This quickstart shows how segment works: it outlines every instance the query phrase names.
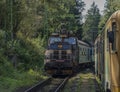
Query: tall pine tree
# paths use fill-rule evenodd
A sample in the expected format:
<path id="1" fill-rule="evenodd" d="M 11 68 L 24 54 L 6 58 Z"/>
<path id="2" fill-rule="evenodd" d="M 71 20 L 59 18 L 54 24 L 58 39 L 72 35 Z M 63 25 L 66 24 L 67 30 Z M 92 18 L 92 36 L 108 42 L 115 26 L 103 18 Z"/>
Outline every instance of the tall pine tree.
<path id="1" fill-rule="evenodd" d="M 95 42 L 94 41 L 98 33 L 98 25 L 100 20 L 100 16 L 101 16 L 98 8 L 96 4 L 94 3 L 96 2 L 93 2 L 90 9 L 88 11 L 85 19 L 85 23 L 83 25 L 83 35 L 82 33 L 83 37 L 83 41 L 84 40 L 91 42 Z"/>
<path id="2" fill-rule="evenodd" d="M 85 3 L 81 0 L 76 0 L 76 6 L 74 10 L 74 12 L 76 20 L 76 24 L 74 25 L 77 25 L 76 36 L 79 37 L 77 38 L 81 40 L 82 36 L 82 28 L 83 20 L 82 22 L 83 18 L 83 15 L 82 14 L 85 9 L 84 6 L 85 8 Z"/>

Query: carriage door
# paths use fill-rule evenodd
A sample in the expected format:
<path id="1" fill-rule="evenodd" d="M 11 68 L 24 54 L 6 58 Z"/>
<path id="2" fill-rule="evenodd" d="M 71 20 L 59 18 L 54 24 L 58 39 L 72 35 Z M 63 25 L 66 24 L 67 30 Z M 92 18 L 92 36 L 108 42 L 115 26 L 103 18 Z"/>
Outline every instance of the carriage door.
<path id="1" fill-rule="evenodd" d="M 117 90 L 117 89 L 120 85 L 120 63 L 119 58 L 120 56 L 118 56 L 118 51 L 116 50 L 119 50 L 119 45 L 118 36 L 116 36 L 120 33 L 117 33 L 117 26 L 116 21 L 113 21 L 111 25 L 112 25 L 112 31 L 108 32 L 110 47 L 110 62 L 111 76 L 111 88 L 113 92 L 119 92 L 115 90 Z"/>

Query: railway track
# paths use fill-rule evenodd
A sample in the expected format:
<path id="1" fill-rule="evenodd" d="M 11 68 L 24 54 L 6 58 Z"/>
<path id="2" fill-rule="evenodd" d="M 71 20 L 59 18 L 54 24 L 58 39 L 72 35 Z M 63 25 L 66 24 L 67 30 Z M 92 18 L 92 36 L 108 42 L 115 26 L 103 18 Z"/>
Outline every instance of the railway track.
<path id="1" fill-rule="evenodd" d="M 67 78 L 49 78 L 41 82 L 30 88 L 23 92 L 60 92 L 63 88 L 65 84 L 69 78 L 70 77 L 65 77 Z"/>

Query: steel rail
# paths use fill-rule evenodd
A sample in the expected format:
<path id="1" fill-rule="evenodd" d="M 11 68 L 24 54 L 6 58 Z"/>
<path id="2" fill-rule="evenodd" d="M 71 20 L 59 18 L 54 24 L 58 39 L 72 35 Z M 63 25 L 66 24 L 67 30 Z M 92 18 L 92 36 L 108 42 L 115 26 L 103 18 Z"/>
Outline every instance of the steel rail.
<path id="1" fill-rule="evenodd" d="M 47 85 L 51 85 L 49 84 L 51 80 L 52 82 L 54 79 L 55 78 L 51 78 L 51 77 L 47 79 L 41 82 L 40 82 L 37 84 L 24 91 L 25 92 L 39 92 L 39 90 Z M 58 86 L 53 89 L 52 88 L 52 92 L 61 92 L 64 86 L 70 77 L 67 77 L 61 81 L 58 85 Z M 50 91 L 51 92 L 50 89 L 48 92 Z M 41 92 L 41 91 L 40 90 L 40 92 Z"/>
<path id="2" fill-rule="evenodd" d="M 52 78 L 51 77 L 47 79 L 41 82 L 40 82 L 37 84 L 24 91 L 25 92 L 37 92 L 40 88 L 44 86 L 50 81 L 51 81 Z"/>
<path id="3" fill-rule="evenodd" d="M 64 79 L 62 83 L 58 86 L 54 92 L 60 92 L 68 80 L 70 78 L 68 77 Z"/>

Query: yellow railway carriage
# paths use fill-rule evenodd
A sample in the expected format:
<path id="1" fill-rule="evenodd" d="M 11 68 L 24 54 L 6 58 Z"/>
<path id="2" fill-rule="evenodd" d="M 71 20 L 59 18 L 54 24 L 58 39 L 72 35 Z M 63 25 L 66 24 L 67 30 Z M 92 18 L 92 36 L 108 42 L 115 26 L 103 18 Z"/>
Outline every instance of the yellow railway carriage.
<path id="1" fill-rule="evenodd" d="M 95 55 L 95 62 L 96 64 L 95 65 L 97 65 L 98 62 L 98 58 L 100 58 L 101 59 L 99 63 L 100 63 L 101 67 L 98 67 L 96 66 L 96 71 L 98 71 L 99 72 L 98 70 L 100 70 L 100 73 L 97 74 L 100 74 L 99 78 L 100 78 L 101 81 L 104 88 L 105 89 L 105 92 L 120 92 L 120 10 L 119 11 L 117 11 L 111 15 L 111 17 L 108 19 L 108 21 L 106 22 L 105 27 L 103 29 L 102 33 L 98 37 L 100 37 L 100 39 L 98 40 L 98 38 L 96 39 L 96 41 L 95 41 L 95 48 L 99 49 L 99 50 L 95 50 L 95 54 L 96 54 L 96 51 L 99 51 L 99 52 L 97 52 L 97 53 L 99 53 L 99 57 L 97 57 L 98 55 Z M 101 45 L 99 45 L 99 48 L 98 45 L 96 45 L 99 41 Z M 100 55 L 101 52 L 101 55 Z M 102 50 L 103 49 L 103 50 Z"/>

